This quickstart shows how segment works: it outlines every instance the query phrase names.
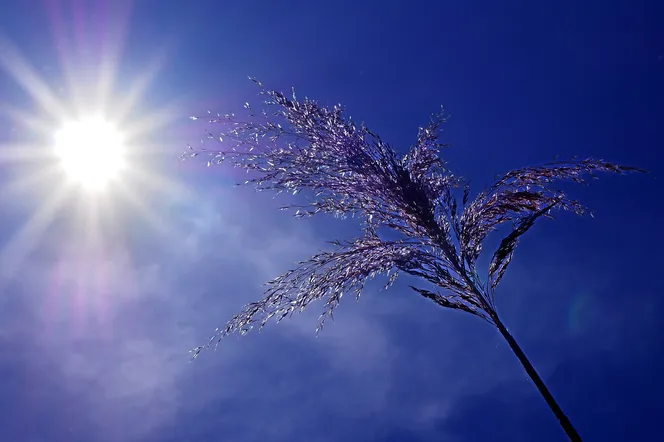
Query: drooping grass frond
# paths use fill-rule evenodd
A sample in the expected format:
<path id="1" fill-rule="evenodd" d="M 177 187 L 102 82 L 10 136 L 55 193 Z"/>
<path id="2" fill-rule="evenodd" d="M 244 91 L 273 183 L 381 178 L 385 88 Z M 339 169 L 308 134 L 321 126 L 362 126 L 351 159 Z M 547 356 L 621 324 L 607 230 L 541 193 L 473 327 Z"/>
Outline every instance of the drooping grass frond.
<path id="1" fill-rule="evenodd" d="M 467 266 L 474 269 L 475 263 L 482 251 L 483 243 L 487 236 L 503 223 L 513 223 L 513 230 L 503 240 L 493 256 L 489 269 L 489 285 L 488 290 L 493 291 L 500 281 L 510 262 L 519 237 L 526 233 L 541 216 L 548 216 L 550 210 L 556 207 L 579 214 L 585 214 L 588 210 L 577 201 L 569 198 L 561 191 L 551 186 L 556 181 L 569 180 L 579 183 L 586 183 L 586 176 L 596 178 L 596 172 L 609 172 L 621 174 L 644 170 L 632 167 L 618 165 L 601 160 L 588 159 L 577 161 L 550 163 L 540 166 L 518 169 L 508 172 L 466 206 L 460 220 L 460 232 L 461 254 Z"/>
<path id="2" fill-rule="evenodd" d="M 309 259 L 298 263 L 297 267 L 266 283 L 267 288 L 262 299 L 246 305 L 243 311 L 233 317 L 226 325 L 212 340 L 234 333 L 244 334 L 257 325 L 262 328 L 271 318 L 278 322 L 286 317 L 303 310 L 312 302 L 322 300 L 324 304 L 324 310 L 320 318 L 319 329 L 323 326 L 325 319 L 331 316 L 345 293 L 360 297 L 366 281 L 382 274 L 388 275 L 387 289 L 396 279 L 400 268 L 410 271 L 414 269 L 421 269 L 426 272 L 422 262 L 434 260 L 418 244 L 406 241 L 384 241 L 370 231 L 366 235 L 351 242 L 333 241 L 334 250 L 320 252 Z M 203 348 L 199 346 L 195 355 Z"/>
<path id="3" fill-rule="evenodd" d="M 519 239 L 540 218 L 556 207 L 584 214 L 585 208 L 552 186 L 553 181 L 568 180 L 580 182 L 598 172 L 624 173 L 642 170 L 593 159 L 553 163 L 510 171 L 471 201 L 469 185 L 464 186 L 461 207 L 454 196 L 463 179 L 453 176 L 440 156 L 440 128 L 446 120 L 443 112 L 433 115 L 428 125 L 420 129 L 414 145 L 403 156 L 364 125 L 358 125 L 345 116 L 341 105 L 326 107 L 308 99 L 300 100 L 265 88 L 257 81 L 267 109 L 256 114 L 248 103 L 245 120 L 229 114 L 206 119 L 222 129 L 209 137 L 220 141 L 221 147 L 213 150 L 191 148 L 184 158 L 208 155 L 209 165 L 227 161 L 254 174 L 245 183 L 258 189 L 294 193 L 307 191 L 310 198 L 305 204 L 289 206 L 298 218 L 328 212 L 339 216 L 360 215 L 365 223 L 365 236 L 346 243 L 336 242 L 334 250 L 322 252 L 268 283 L 263 299 L 249 304 L 211 339 L 211 343 L 231 333 L 244 333 L 258 323 L 261 327 L 270 319 L 279 320 L 305 308 L 314 301 L 324 301 L 321 323 L 331 315 L 345 293 L 361 294 L 366 280 L 380 274 L 390 274 L 389 286 L 403 272 L 421 278 L 441 290 L 437 291 L 412 286 L 414 291 L 444 307 L 462 310 L 492 322 L 495 318 L 494 291 L 508 267 Z M 481 280 L 475 267 L 485 239 L 503 223 L 513 223 L 513 230 L 502 241 L 491 260 L 487 281 Z M 400 240 L 385 240 L 377 232 L 388 229 L 400 236 Z M 193 350 L 196 357 L 203 347 Z"/>

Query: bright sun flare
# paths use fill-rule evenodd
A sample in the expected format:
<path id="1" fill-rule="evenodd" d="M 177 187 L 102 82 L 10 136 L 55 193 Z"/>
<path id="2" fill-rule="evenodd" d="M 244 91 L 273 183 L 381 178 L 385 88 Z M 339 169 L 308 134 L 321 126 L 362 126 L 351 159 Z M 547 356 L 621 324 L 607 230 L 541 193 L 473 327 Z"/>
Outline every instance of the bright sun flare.
<path id="1" fill-rule="evenodd" d="M 123 136 L 113 124 L 100 117 L 90 117 L 66 123 L 55 135 L 55 151 L 68 177 L 77 182 L 86 190 L 101 190 L 120 173 L 124 166 L 124 143 Z"/>
<path id="2" fill-rule="evenodd" d="M 88 28 L 61 26 L 61 17 L 77 18 L 81 9 L 63 5 L 53 12 L 57 20 L 53 24 L 53 47 L 60 54 L 62 71 L 44 78 L 14 44 L 0 32 L 0 78 L 10 77 L 30 98 L 28 109 L 15 108 L 3 101 L 0 105 L 1 120 L 9 117 L 18 135 L 16 144 L 6 144 L 5 136 L 0 144 L 0 166 L 16 165 L 15 179 L 7 180 L 3 172 L 0 192 L 3 202 L 8 196 L 19 199 L 24 195 L 43 191 L 44 200 L 19 230 L 0 247 L 0 292 L 4 280 L 20 271 L 26 257 L 41 245 L 55 219 L 61 219 L 61 212 L 76 210 L 69 218 L 74 224 L 76 237 L 82 232 L 86 253 L 99 245 L 101 253 L 105 251 L 105 241 L 116 241 L 118 235 L 105 236 L 107 229 L 119 229 L 118 211 L 133 210 L 157 232 L 171 232 L 173 227 L 151 210 L 153 205 L 148 198 L 189 196 L 186 188 L 177 181 L 156 172 L 145 159 L 157 147 L 149 142 L 154 131 L 167 127 L 179 116 L 179 102 L 163 103 L 158 110 L 146 108 L 141 102 L 146 92 L 167 61 L 170 48 L 165 46 L 152 54 L 143 67 L 130 82 L 126 76 L 119 82 L 124 35 L 113 32 L 99 34 L 95 21 L 88 23 L 93 46 L 88 45 L 89 39 L 79 40 Z M 129 29 L 129 14 L 123 14 L 111 26 L 119 30 Z M 73 189 L 73 183 L 87 194 L 85 199 Z M 51 80 L 59 85 L 56 90 L 49 84 Z M 98 46 L 102 50 L 87 51 Z"/>

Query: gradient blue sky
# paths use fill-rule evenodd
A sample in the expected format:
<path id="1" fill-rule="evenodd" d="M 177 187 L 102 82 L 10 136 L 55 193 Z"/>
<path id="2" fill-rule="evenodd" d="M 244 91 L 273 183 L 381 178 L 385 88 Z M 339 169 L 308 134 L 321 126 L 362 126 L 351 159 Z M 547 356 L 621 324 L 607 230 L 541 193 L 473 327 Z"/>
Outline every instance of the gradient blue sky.
<path id="1" fill-rule="evenodd" d="M 420 124 L 443 103 L 452 116 L 443 138 L 454 146 L 444 153 L 452 168 L 472 180 L 476 190 L 501 172 L 563 156 L 591 156 L 649 168 L 651 176 L 605 177 L 590 187 L 569 189 L 596 212 L 595 219 L 561 215 L 555 222 L 543 221 L 522 243 L 497 296 L 500 313 L 582 435 L 589 441 L 655 440 L 661 437 L 664 320 L 660 253 L 662 245 L 662 183 L 664 100 L 664 4 L 656 1 L 302 1 L 113 1 L 3 0 L 0 15 L 0 350 L 0 441 L 144 442 L 263 441 L 565 441 L 557 422 L 498 333 L 477 318 L 437 308 L 398 285 L 388 293 L 369 289 L 358 304 L 349 300 L 317 339 L 314 332 L 317 309 L 242 339 L 227 339 L 219 349 L 189 364 L 187 353 L 247 302 L 260 296 L 261 284 L 334 239 L 354 235 L 354 224 L 340 221 L 291 219 L 270 196 L 232 187 L 236 172 L 176 160 L 186 144 L 200 139 L 206 126 L 187 119 L 189 115 L 236 110 L 257 96 L 246 75 L 257 76 L 270 87 L 296 90 L 325 103 L 345 103 L 351 114 L 402 150 L 410 145 Z M 106 90 L 109 104 L 126 103 L 126 124 L 137 131 L 132 161 L 136 171 L 106 198 L 83 197 L 71 191 L 57 200 L 61 179 L 42 173 L 50 160 L 41 154 L 62 117 L 53 103 L 71 111 L 75 102 L 95 106 L 99 90 Z"/>

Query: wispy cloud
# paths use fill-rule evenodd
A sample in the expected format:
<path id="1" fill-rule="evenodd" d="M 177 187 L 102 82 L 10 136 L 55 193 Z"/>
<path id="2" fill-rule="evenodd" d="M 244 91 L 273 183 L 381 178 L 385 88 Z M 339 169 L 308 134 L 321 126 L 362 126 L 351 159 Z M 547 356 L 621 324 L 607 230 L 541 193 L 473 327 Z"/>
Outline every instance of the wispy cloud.
<path id="1" fill-rule="evenodd" d="M 70 423 L 72 434 L 96 431 L 96 440 L 184 440 L 188 437 L 215 437 L 221 434 L 286 441 L 304 433 L 309 440 L 336 440 L 366 426 L 359 422 L 372 422 L 385 427 L 386 435 L 435 433 L 467 394 L 487 394 L 498 385 L 523 377 L 518 366 L 493 330 L 472 317 L 439 309 L 422 299 L 410 295 L 401 284 L 386 292 L 377 292 L 378 285 L 371 285 L 362 300 L 345 299 L 335 317 L 316 337 L 317 308 L 245 337 L 224 339 L 217 352 L 205 354 L 194 363 L 188 363 L 188 349 L 202 342 L 247 302 L 261 297 L 262 284 L 326 244 L 313 223 L 293 219 L 276 210 L 277 201 L 240 190 L 209 189 L 171 202 L 158 209 L 173 228 L 169 240 L 144 230 L 133 241 L 110 244 L 95 256 L 80 242 L 68 242 L 57 236 L 48 240 L 11 289 L 21 300 L 24 323 L 10 322 L 2 336 L 21 339 L 31 351 L 30 365 L 42 370 L 35 360 L 51 361 L 55 374 L 40 372 L 39 383 L 51 379 L 75 397 L 77 404 L 85 404 L 85 422 Z M 524 273 L 519 293 L 531 289 Z M 54 410 L 56 420 L 66 412 Z M 556 367 L 545 364 L 545 374 Z"/>

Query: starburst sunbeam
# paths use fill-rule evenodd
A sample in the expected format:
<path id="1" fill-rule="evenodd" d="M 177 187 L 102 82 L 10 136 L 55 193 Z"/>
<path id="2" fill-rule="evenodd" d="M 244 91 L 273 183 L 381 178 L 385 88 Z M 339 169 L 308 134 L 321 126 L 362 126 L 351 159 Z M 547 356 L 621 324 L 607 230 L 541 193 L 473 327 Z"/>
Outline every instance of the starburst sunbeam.
<path id="1" fill-rule="evenodd" d="M 12 77 L 39 105 L 42 109 L 46 111 L 52 116 L 62 115 L 66 113 L 66 109 L 61 104 L 55 95 L 38 75 L 35 70 L 20 53 L 16 47 L 4 37 L 0 35 L 0 64 Z"/>
<path id="2" fill-rule="evenodd" d="M 66 186 L 62 186 L 55 191 L 53 196 L 34 213 L 20 231 L 15 234 L 0 252 L 0 276 L 4 279 L 10 279 L 21 266 L 25 258 L 31 253 L 41 240 L 45 232 L 51 224 L 58 212 L 62 207 L 68 195 Z"/>
<path id="3" fill-rule="evenodd" d="M 40 198 L 35 210 L 6 242 L 0 253 L 0 277 L 11 278 L 23 264 L 32 251 L 44 245 L 56 219 L 68 224 L 69 228 L 59 229 L 73 244 L 82 241 L 86 245 L 81 252 L 90 255 L 86 263 L 95 262 L 104 267 L 103 250 L 125 235 L 121 231 L 125 214 L 136 213 L 151 230 L 171 232 L 168 222 L 154 213 L 152 198 L 183 194 L 182 186 L 175 181 L 161 176 L 151 160 L 141 157 L 159 154 L 141 145 L 141 141 L 152 138 L 154 132 L 172 123 L 178 114 L 174 105 L 159 107 L 155 112 L 144 108 L 145 97 L 167 63 L 172 48 L 166 43 L 152 56 L 130 82 L 121 72 L 130 4 L 112 12 L 121 15 L 112 22 L 101 23 L 93 40 L 81 39 L 81 29 L 91 25 L 77 17 L 78 12 L 54 1 L 49 7 L 53 36 L 57 48 L 59 72 L 44 76 L 30 57 L 17 45 L 0 35 L 0 68 L 30 100 L 27 106 L 19 108 L 6 104 L 0 105 L 0 111 L 13 128 L 10 139 L 3 139 L 0 145 L 0 166 L 11 172 L 15 179 L 2 178 L 0 196 L 16 198 L 29 194 Z"/>
<path id="4" fill-rule="evenodd" d="M 42 168 L 35 172 L 30 174 L 20 175 L 0 188 L 0 199 L 5 197 L 21 195 L 23 193 L 38 186 L 46 184 L 56 179 L 58 174 L 58 169 L 53 165 Z"/>

